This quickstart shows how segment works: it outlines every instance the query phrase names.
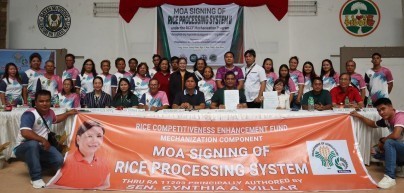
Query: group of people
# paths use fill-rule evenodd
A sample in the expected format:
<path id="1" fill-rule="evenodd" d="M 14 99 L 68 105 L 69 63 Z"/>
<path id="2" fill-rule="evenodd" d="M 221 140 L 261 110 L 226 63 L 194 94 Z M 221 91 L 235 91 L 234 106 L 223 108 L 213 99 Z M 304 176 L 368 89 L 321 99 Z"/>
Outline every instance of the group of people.
<path id="1" fill-rule="evenodd" d="M 363 107 L 365 103 L 373 103 L 379 98 L 388 98 L 393 86 L 393 77 L 389 69 L 381 66 L 381 55 L 377 53 L 372 54 L 373 68 L 366 72 L 365 77 L 355 72 L 356 64 L 353 60 L 346 61 L 346 72 L 340 74 L 335 71 L 331 60 L 327 59 L 322 61 L 321 73 L 317 75 L 313 65 L 309 60 L 302 65 L 302 71 L 298 70 L 299 59 L 295 55 L 289 59 L 289 65 L 283 64 L 279 67 L 278 75 L 274 71 L 274 65 L 272 59 L 266 58 L 261 66 L 256 63 L 256 52 L 252 48 L 244 53 L 245 66 L 239 67 L 234 65 L 234 55 L 231 51 L 224 54 L 225 65 L 217 69 L 216 75 L 211 67 L 201 58 L 197 59 L 193 67 L 193 73 L 187 70 L 187 59 L 174 56 L 170 60 L 157 55 L 153 56 L 153 68 L 149 69 L 148 65 L 143 62 L 139 64 L 135 57 L 128 60 L 129 71 L 126 71 L 126 61 L 122 58 L 115 59 L 116 74 L 110 74 L 111 64 L 110 60 L 103 60 L 100 64 L 102 72 L 97 74 L 94 61 L 90 59 L 85 60 L 81 71 L 74 67 L 75 56 L 69 53 L 65 57 L 66 68 L 61 78 L 55 74 L 55 62 L 50 60 L 45 62 L 45 69 L 39 69 L 43 59 L 36 52 L 30 56 L 30 69 L 20 74 L 16 65 L 12 62 L 6 65 L 4 74 L 0 83 L 0 97 L 2 104 L 17 106 L 22 105 L 32 106 L 35 92 L 42 89 L 50 91 L 52 97 L 51 102 L 53 107 L 76 108 L 80 107 L 93 108 L 118 107 L 129 108 L 127 107 L 143 108 L 149 110 L 158 110 L 168 108 L 202 109 L 207 108 L 225 108 L 224 99 L 224 90 L 239 90 L 239 101 L 238 108 L 261 108 L 264 99 L 263 93 L 267 91 L 277 91 L 279 98 L 278 109 L 300 108 L 308 109 L 308 98 L 313 97 L 316 110 L 325 110 L 341 106 L 357 108 Z M 368 88 L 370 100 L 366 100 L 366 87 Z"/>
<path id="2" fill-rule="evenodd" d="M 245 66 L 239 67 L 234 65 L 234 55 L 231 51 L 224 54 L 225 66 L 218 68 L 215 76 L 212 68 L 207 65 L 205 59 L 198 59 L 195 63 L 193 73 L 187 71 L 187 58 L 173 57 L 169 60 L 158 55 L 153 56 L 154 67 L 149 70 L 147 63 L 139 63 L 135 58 L 129 59 L 129 71 L 125 71 L 126 63 L 123 58 L 117 58 L 114 63 L 118 71 L 114 74 L 110 74 L 110 61 L 104 59 L 100 64 L 103 72 L 97 75 L 94 62 L 90 59 L 85 60 L 81 72 L 74 67 L 75 57 L 69 53 L 65 58 L 66 68 L 61 78 L 54 74 L 55 65 L 53 61 L 46 61 L 44 71 L 39 68 L 42 60 L 40 54 L 32 54 L 30 58 L 31 69 L 20 75 L 15 64 L 11 63 L 7 64 L 0 85 L 0 99 L 3 104 L 19 105 L 32 103 L 33 108 L 24 113 L 22 117 L 18 143 L 14 150 L 16 156 L 27 163 L 33 186 L 39 188 L 45 185 L 41 176 L 41 165 L 43 161 L 57 168 L 61 167 L 64 158 L 46 141 L 49 130 L 48 125 L 62 121 L 71 115 L 77 114 L 77 110 L 73 109 L 56 117 L 50 106 L 71 108 L 82 107 L 94 108 L 115 107 L 135 107 L 153 111 L 169 108 L 197 109 L 212 108 L 225 108 L 225 90 L 238 90 L 239 98 L 238 108 L 260 108 L 263 102 L 263 92 L 276 90 L 280 109 L 296 108 L 308 109 L 309 99 L 313 99 L 315 110 L 327 110 L 336 107 L 351 107 L 359 109 L 367 102 L 376 107 L 382 119 L 376 122 L 366 118 L 355 111 L 351 112 L 352 116 L 358 118 L 370 127 L 389 127 L 391 134 L 380 139 L 379 152 L 384 155 L 386 163 L 385 177 L 377 184 L 382 188 L 389 188 L 395 185 L 396 164 L 404 161 L 404 147 L 403 142 L 404 114 L 394 109 L 392 103 L 388 98 L 393 86 L 393 78 L 390 70 L 381 66 L 381 55 L 377 53 L 372 54 L 373 67 L 367 71 L 364 78 L 355 72 L 356 63 L 352 60 L 346 61 L 346 72 L 339 74 L 334 70 L 331 60 L 326 59 L 322 61 L 321 74 L 317 75 L 311 62 L 305 62 L 302 67 L 302 72 L 298 70 L 299 59 L 295 56 L 290 58 L 289 65 L 281 64 L 278 75 L 274 73 L 273 62 L 270 58 L 266 58 L 261 66 L 256 64 L 256 52 L 251 49 L 244 52 Z M 100 179 L 98 184 L 101 188 L 108 184 L 108 179 Z M 103 136 L 105 131 L 98 129 L 96 135 Z M 92 153 L 86 162 L 91 163 L 95 153 Z M 366 87 L 369 92 L 369 100 L 365 99 Z"/>

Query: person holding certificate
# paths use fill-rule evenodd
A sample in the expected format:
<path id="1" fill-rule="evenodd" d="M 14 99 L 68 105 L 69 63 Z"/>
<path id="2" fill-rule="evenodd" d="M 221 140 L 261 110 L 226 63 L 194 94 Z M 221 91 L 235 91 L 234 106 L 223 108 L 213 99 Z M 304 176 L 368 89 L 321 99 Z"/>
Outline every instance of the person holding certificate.
<path id="1" fill-rule="evenodd" d="M 224 79 L 225 87 L 222 88 L 217 90 L 212 97 L 211 102 L 210 108 L 213 109 L 225 109 L 230 107 L 231 106 L 236 106 L 237 109 L 243 108 L 247 108 L 246 97 L 243 89 L 239 90 L 237 90 L 236 85 L 236 76 L 234 72 L 232 71 L 228 71 L 225 75 Z M 227 94 L 225 93 L 229 91 L 233 91 L 237 93 L 231 94 Z M 234 97 L 233 99 L 237 96 L 238 100 L 230 100 L 229 97 Z"/>

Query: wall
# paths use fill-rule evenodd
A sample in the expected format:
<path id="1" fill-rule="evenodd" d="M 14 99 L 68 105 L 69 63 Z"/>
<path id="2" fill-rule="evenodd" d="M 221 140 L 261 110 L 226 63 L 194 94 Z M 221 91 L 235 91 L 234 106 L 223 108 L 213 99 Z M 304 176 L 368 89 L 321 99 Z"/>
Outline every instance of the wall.
<path id="1" fill-rule="evenodd" d="M 155 41 L 156 31 L 156 8 L 140 9 L 131 22 L 127 24 L 120 18 L 99 18 L 93 17 L 93 2 L 109 2 L 105 0 L 76 0 L 62 1 L 50 0 L 46 1 L 38 0 L 25 1 L 21 0 L 14 0 L 9 3 L 9 48 L 65 48 L 71 53 L 88 58 L 93 58 L 97 64 L 103 59 L 109 59 L 113 61 L 116 57 L 121 56 L 127 58 L 134 57 L 151 65 L 151 57 L 156 49 Z M 278 22 L 266 7 L 245 8 L 245 49 L 254 48 L 257 52 L 257 63 L 261 64 L 264 58 L 269 57 L 274 59 L 276 71 L 281 63 L 288 63 L 289 57 L 295 55 L 299 56 L 301 63 L 308 60 L 312 61 L 315 65 L 316 71 L 320 71 L 320 62 L 325 58 L 331 58 L 336 63 L 335 67 L 339 71 L 338 61 L 339 49 L 342 45 L 351 47 L 360 46 L 404 46 L 403 19 L 403 0 L 391 0 L 387 1 L 379 0 L 374 1 L 379 7 L 382 17 L 379 27 L 373 34 L 365 37 L 355 37 L 350 35 L 343 30 L 339 22 L 339 11 L 345 1 L 321 0 L 318 4 L 318 16 L 287 16 Z M 37 18 L 40 11 L 46 6 L 52 4 L 59 4 L 68 10 L 72 19 L 72 24 L 67 34 L 60 38 L 50 39 L 41 34 L 37 26 Z M 80 66 L 83 61 L 79 59 L 76 63 Z"/>

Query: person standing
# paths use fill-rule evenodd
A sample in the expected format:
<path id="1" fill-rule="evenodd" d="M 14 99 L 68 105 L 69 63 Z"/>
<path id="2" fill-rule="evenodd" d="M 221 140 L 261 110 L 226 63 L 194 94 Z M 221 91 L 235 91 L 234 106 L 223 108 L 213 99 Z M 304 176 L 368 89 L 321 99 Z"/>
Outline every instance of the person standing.
<path id="1" fill-rule="evenodd" d="M 27 99 L 29 102 L 30 98 L 33 102 L 35 95 L 37 83 L 38 78 L 43 76 L 44 72 L 45 74 L 44 70 L 41 70 L 40 67 L 42 60 L 42 56 L 37 53 L 32 53 L 29 58 L 30 62 L 30 69 L 26 70 L 24 74 L 22 74 L 22 76 L 23 84 L 28 85 L 27 90 Z M 33 104 L 29 104 L 27 105 L 31 105 Z M 28 98 L 29 96 L 29 100 Z"/>
<path id="2" fill-rule="evenodd" d="M 139 99 L 141 98 L 143 94 L 149 91 L 149 89 L 148 85 L 151 78 L 146 75 L 149 73 L 149 69 L 147 64 L 143 62 L 141 62 L 138 66 L 136 75 L 130 80 L 131 88 L 131 90 L 137 97 Z"/>
<path id="3" fill-rule="evenodd" d="M 161 56 L 157 54 L 154 54 L 152 58 L 153 62 L 153 68 L 152 68 L 148 71 L 148 75 L 147 76 L 151 78 L 151 77 L 155 77 L 153 76 L 157 73 L 157 69 L 161 59 Z"/>
<path id="4" fill-rule="evenodd" d="M 86 59 L 83 64 L 83 66 L 81 72 L 78 77 L 76 83 L 76 93 L 80 96 L 80 100 L 82 107 L 84 104 L 84 99 L 86 95 L 87 94 L 93 92 L 94 88 L 93 87 L 93 81 L 94 79 L 97 75 L 95 67 L 95 65 L 92 59 Z"/>
<path id="5" fill-rule="evenodd" d="M 245 76 L 245 84 L 244 86 L 245 90 L 245 94 L 248 108 L 260 108 L 263 100 L 263 93 L 265 89 L 266 85 L 266 76 L 265 71 L 261 66 L 257 65 L 256 65 L 255 61 L 256 55 L 255 50 L 251 49 L 247 50 L 244 54 L 246 64 L 242 69 Z"/>
<path id="6" fill-rule="evenodd" d="M 312 90 L 312 81 L 315 77 L 319 77 L 318 76 L 316 73 L 313 65 L 312 62 L 308 61 L 306 61 L 303 66 L 302 71 L 304 77 L 305 83 L 304 89 L 303 91 L 303 95 L 308 92 Z"/>
<path id="7" fill-rule="evenodd" d="M 62 81 L 60 76 L 54 74 L 55 70 L 55 65 L 54 61 L 50 60 L 49 60 L 45 62 L 45 69 L 46 73 L 42 76 L 38 78 L 37 85 L 37 90 L 47 90 L 51 92 L 51 97 L 52 95 L 51 101 L 51 105 L 54 106 L 58 101 L 57 95 L 61 92 L 63 87 L 62 85 Z"/>
<path id="8" fill-rule="evenodd" d="M 157 79 L 158 80 L 160 85 L 159 88 L 160 91 L 164 91 L 167 95 L 168 97 L 169 93 L 169 88 L 170 70 L 170 66 L 169 62 L 167 58 L 163 58 L 160 60 L 160 64 L 158 66 L 157 70 L 158 72 L 154 75 L 153 79 Z"/>
<path id="9" fill-rule="evenodd" d="M 333 88 L 339 85 L 339 74 L 336 72 L 335 71 L 333 67 L 332 61 L 328 59 L 324 59 L 322 62 L 322 66 L 320 76 L 323 80 L 323 87 L 324 89 L 329 91 Z"/>
<path id="10" fill-rule="evenodd" d="M 297 70 L 297 65 L 298 67 L 299 60 L 297 56 L 292 56 L 289 60 L 289 71 L 290 77 L 295 85 L 295 87 L 297 91 L 298 92 L 294 94 L 293 99 L 291 102 L 291 108 L 301 109 L 299 108 L 301 108 L 301 104 L 300 104 L 303 93 L 304 87 L 305 85 L 303 73 L 301 71 Z"/>
<path id="11" fill-rule="evenodd" d="M 391 93 L 393 86 L 393 77 L 391 72 L 388 68 L 381 66 L 382 59 L 381 58 L 381 54 L 377 53 L 373 53 L 372 58 L 373 68 L 370 69 L 366 71 L 365 76 L 365 81 L 369 92 L 369 96 L 374 104 L 377 99 L 382 98 L 389 98 L 389 94 Z"/>
<path id="12" fill-rule="evenodd" d="M 218 89 L 226 87 L 225 86 L 224 81 L 224 77 L 226 73 L 230 71 L 234 72 L 234 73 L 236 77 L 236 88 L 239 90 L 243 88 L 244 88 L 244 76 L 243 72 L 241 68 L 234 65 L 234 53 L 233 53 L 230 51 L 229 51 L 224 54 L 225 66 L 219 67 L 216 73 L 216 78 L 215 76 L 216 84 Z"/>
<path id="13" fill-rule="evenodd" d="M 176 56 L 174 56 L 170 58 L 171 68 L 171 74 L 179 70 L 179 58 Z"/>
<path id="14" fill-rule="evenodd" d="M 67 54 L 65 57 L 65 62 L 66 68 L 63 72 L 62 77 L 62 81 L 64 81 L 66 79 L 72 79 L 75 86 L 76 80 L 80 72 L 77 68 L 74 67 L 75 61 L 75 56 L 72 54 Z"/>
<path id="15" fill-rule="evenodd" d="M 117 68 L 117 72 L 111 77 L 111 89 L 112 95 L 110 96 L 114 97 L 116 93 L 118 85 L 119 82 L 121 78 L 125 78 L 129 80 L 133 79 L 131 78 L 133 77 L 131 73 L 125 71 L 126 66 L 125 59 L 118 57 L 115 61 L 115 67 Z"/>
<path id="16" fill-rule="evenodd" d="M 349 75 L 350 75 L 351 79 L 351 83 L 360 93 L 362 99 L 365 103 L 366 91 L 366 84 L 364 80 L 363 76 L 355 72 L 356 67 L 356 63 L 352 60 L 348 60 L 346 63 L 346 70 Z"/>
<path id="17" fill-rule="evenodd" d="M 276 81 L 278 78 L 277 74 L 274 71 L 273 64 L 273 60 L 271 58 L 267 58 L 265 59 L 264 59 L 262 67 L 264 68 L 266 75 L 267 80 L 266 81 L 266 86 L 265 91 L 273 91 L 275 79 Z"/>
<path id="18" fill-rule="evenodd" d="M 63 165 L 63 157 L 60 152 L 48 142 L 48 134 L 50 131 L 51 124 L 62 122 L 72 115 L 76 115 L 77 110 L 73 109 L 57 116 L 50 108 L 51 104 L 51 93 L 46 90 L 40 90 L 35 93 L 35 108 L 32 108 L 25 111 L 21 117 L 21 121 L 20 128 L 17 139 L 17 144 L 13 150 L 17 158 L 23 160 L 28 167 L 31 183 L 34 188 L 41 188 L 45 187 L 45 183 L 42 178 L 42 168 L 49 166 L 58 169 Z"/>
<path id="19" fill-rule="evenodd" d="M 133 76 L 135 76 L 137 68 L 138 62 L 139 61 L 135 58 L 130 58 L 132 59 L 129 59 L 128 63 L 129 69 L 129 73 Z"/>
<path id="20" fill-rule="evenodd" d="M 175 97 L 178 93 L 182 93 L 184 91 L 185 87 L 185 78 L 193 74 L 191 73 L 186 70 L 187 64 L 187 59 L 185 58 L 179 58 L 178 62 L 179 64 L 179 70 L 178 70 L 170 75 L 169 84 L 169 93 L 168 97 L 170 105 L 172 105 Z"/>
<path id="21" fill-rule="evenodd" d="M 0 96 L 1 104 L 4 105 L 12 105 L 16 107 L 18 105 L 23 105 L 21 104 L 27 105 L 27 97 L 26 99 L 27 85 L 22 85 L 22 79 L 18 71 L 18 70 L 17 66 L 13 63 L 8 63 L 5 67 L 5 71 L 0 82 Z"/>
<path id="22" fill-rule="evenodd" d="M 285 94 L 288 95 L 289 95 L 289 102 L 291 102 L 293 99 L 293 97 L 297 91 L 295 85 L 293 81 L 290 77 L 289 70 L 288 66 L 286 64 L 282 64 L 279 68 L 278 74 L 279 72 L 279 77 L 278 79 L 282 80 L 284 83 Z M 288 105 L 291 106 L 290 104 Z"/>
<path id="23" fill-rule="evenodd" d="M 109 73 L 111 67 L 110 65 L 110 61 L 108 60 L 102 60 L 100 64 L 101 66 L 102 73 L 97 75 L 103 79 L 103 86 L 102 90 L 106 93 L 110 95 L 112 94 L 112 90 L 111 85 L 112 74 Z"/>

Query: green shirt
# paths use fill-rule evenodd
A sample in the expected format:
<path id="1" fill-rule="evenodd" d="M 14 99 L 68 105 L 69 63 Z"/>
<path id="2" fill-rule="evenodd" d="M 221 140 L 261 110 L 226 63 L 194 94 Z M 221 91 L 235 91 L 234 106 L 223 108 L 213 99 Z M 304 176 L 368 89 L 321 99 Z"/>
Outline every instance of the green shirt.
<path id="1" fill-rule="evenodd" d="M 217 103 L 218 107 L 220 105 L 224 105 L 224 90 L 226 90 L 225 88 L 221 88 L 216 91 L 212 97 L 211 100 L 212 103 Z M 246 103 L 246 97 L 242 88 L 240 91 L 239 89 L 239 104 Z"/>
<path id="2" fill-rule="evenodd" d="M 133 94 L 129 99 L 128 96 L 129 95 L 121 96 L 115 96 L 112 103 L 112 106 L 115 107 L 121 106 L 125 107 L 129 107 L 138 106 L 138 98 L 137 96 Z"/>
<path id="3" fill-rule="evenodd" d="M 314 104 L 328 105 L 333 103 L 332 102 L 331 95 L 329 91 L 324 89 L 319 93 L 321 94 L 315 95 L 313 90 L 308 92 L 303 95 L 303 98 L 301 102 L 302 105 L 308 105 L 308 100 L 310 96 L 313 97 L 314 101 Z"/>

